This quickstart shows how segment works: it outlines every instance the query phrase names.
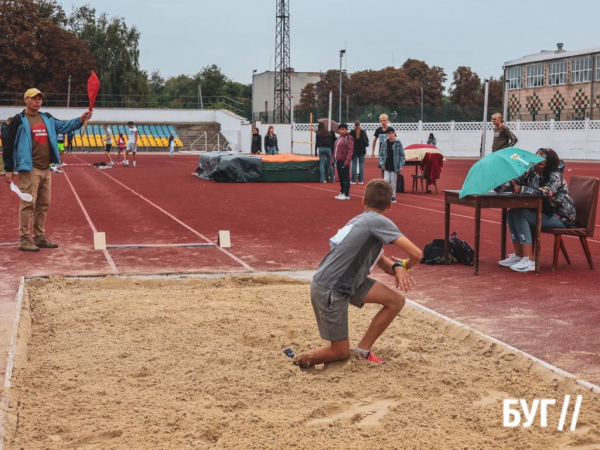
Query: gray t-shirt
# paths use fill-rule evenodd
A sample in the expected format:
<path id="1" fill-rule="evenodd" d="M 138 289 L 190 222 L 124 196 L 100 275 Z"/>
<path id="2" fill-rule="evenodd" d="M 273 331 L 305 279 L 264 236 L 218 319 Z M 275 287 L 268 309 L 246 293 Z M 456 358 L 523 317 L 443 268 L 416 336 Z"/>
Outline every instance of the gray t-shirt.
<path id="1" fill-rule="evenodd" d="M 388 244 L 403 236 L 395 224 L 389 219 L 383 215 L 372 211 L 367 211 L 355 217 L 333 237 L 330 240 L 331 249 L 321 262 L 313 278 L 316 283 L 329 289 L 353 295 L 358 287 L 364 282 L 381 255 L 384 244 Z"/>

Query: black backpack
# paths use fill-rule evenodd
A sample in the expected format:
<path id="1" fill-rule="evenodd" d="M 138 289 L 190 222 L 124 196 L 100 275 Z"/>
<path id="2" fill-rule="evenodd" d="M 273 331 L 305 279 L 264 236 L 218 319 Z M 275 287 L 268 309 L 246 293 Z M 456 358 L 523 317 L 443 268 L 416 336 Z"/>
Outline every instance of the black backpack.
<path id="1" fill-rule="evenodd" d="M 443 261 L 445 244 L 444 239 L 435 239 L 430 243 L 424 247 L 423 258 L 420 263 L 433 265 L 438 264 L 444 264 L 444 259 Z"/>
<path id="2" fill-rule="evenodd" d="M 404 183 L 404 179 L 403 175 L 399 173 L 397 176 L 397 180 L 396 193 L 403 193 L 405 192 Z"/>
<path id="3" fill-rule="evenodd" d="M 450 246 L 450 252 L 455 259 L 460 263 L 464 265 L 474 265 L 474 250 L 467 242 L 456 237 L 458 233 L 455 231 L 451 236 L 449 240 Z"/>
<path id="4" fill-rule="evenodd" d="M 467 265 L 473 265 L 474 261 L 474 251 L 470 245 L 465 241 L 457 238 L 457 232 L 454 232 L 451 236 L 449 240 L 450 247 L 449 264 L 457 262 Z M 434 239 L 431 243 L 426 245 L 423 252 L 423 258 L 420 263 L 434 265 L 441 264 L 445 264 L 444 257 L 444 239 Z"/>

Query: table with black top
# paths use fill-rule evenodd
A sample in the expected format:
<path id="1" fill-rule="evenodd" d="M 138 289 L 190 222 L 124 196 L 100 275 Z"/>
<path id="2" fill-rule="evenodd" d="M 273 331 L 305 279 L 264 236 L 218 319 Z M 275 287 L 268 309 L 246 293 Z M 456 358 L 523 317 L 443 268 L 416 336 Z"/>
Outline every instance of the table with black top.
<path id="1" fill-rule="evenodd" d="M 475 208 L 474 275 L 478 275 L 480 238 L 481 208 L 496 208 L 502 210 L 501 241 L 501 251 L 500 260 L 506 259 L 506 239 L 507 217 L 507 209 L 514 208 L 537 209 L 536 229 L 534 246 L 535 258 L 535 273 L 539 274 L 540 250 L 543 195 L 535 195 L 507 193 L 496 193 L 492 192 L 481 195 L 471 195 L 459 198 L 460 190 L 444 190 L 445 198 L 445 252 L 444 259 L 447 264 L 449 253 L 450 223 L 450 205 L 454 204 L 471 207 Z"/>

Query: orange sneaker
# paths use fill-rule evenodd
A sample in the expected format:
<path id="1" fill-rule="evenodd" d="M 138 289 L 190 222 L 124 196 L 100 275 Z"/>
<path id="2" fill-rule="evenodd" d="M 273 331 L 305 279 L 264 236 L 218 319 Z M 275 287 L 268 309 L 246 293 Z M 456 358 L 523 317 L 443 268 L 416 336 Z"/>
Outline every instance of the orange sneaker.
<path id="1" fill-rule="evenodd" d="M 381 359 L 374 355 L 375 354 L 371 351 L 366 355 L 368 356 L 365 356 L 361 354 L 362 357 L 369 362 L 381 365 L 386 365 L 386 362 L 382 359 Z"/>

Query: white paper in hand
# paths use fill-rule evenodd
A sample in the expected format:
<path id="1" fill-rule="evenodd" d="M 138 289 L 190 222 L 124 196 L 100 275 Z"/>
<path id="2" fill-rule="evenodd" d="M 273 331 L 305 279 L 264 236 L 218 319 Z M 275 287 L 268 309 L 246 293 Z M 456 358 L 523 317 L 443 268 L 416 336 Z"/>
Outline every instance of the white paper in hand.
<path id="1" fill-rule="evenodd" d="M 33 198 L 32 194 L 26 193 L 22 193 L 19 189 L 15 184 L 11 182 L 10 184 L 11 190 L 17 194 L 21 199 L 22 200 L 26 202 L 32 202 Z"/>

